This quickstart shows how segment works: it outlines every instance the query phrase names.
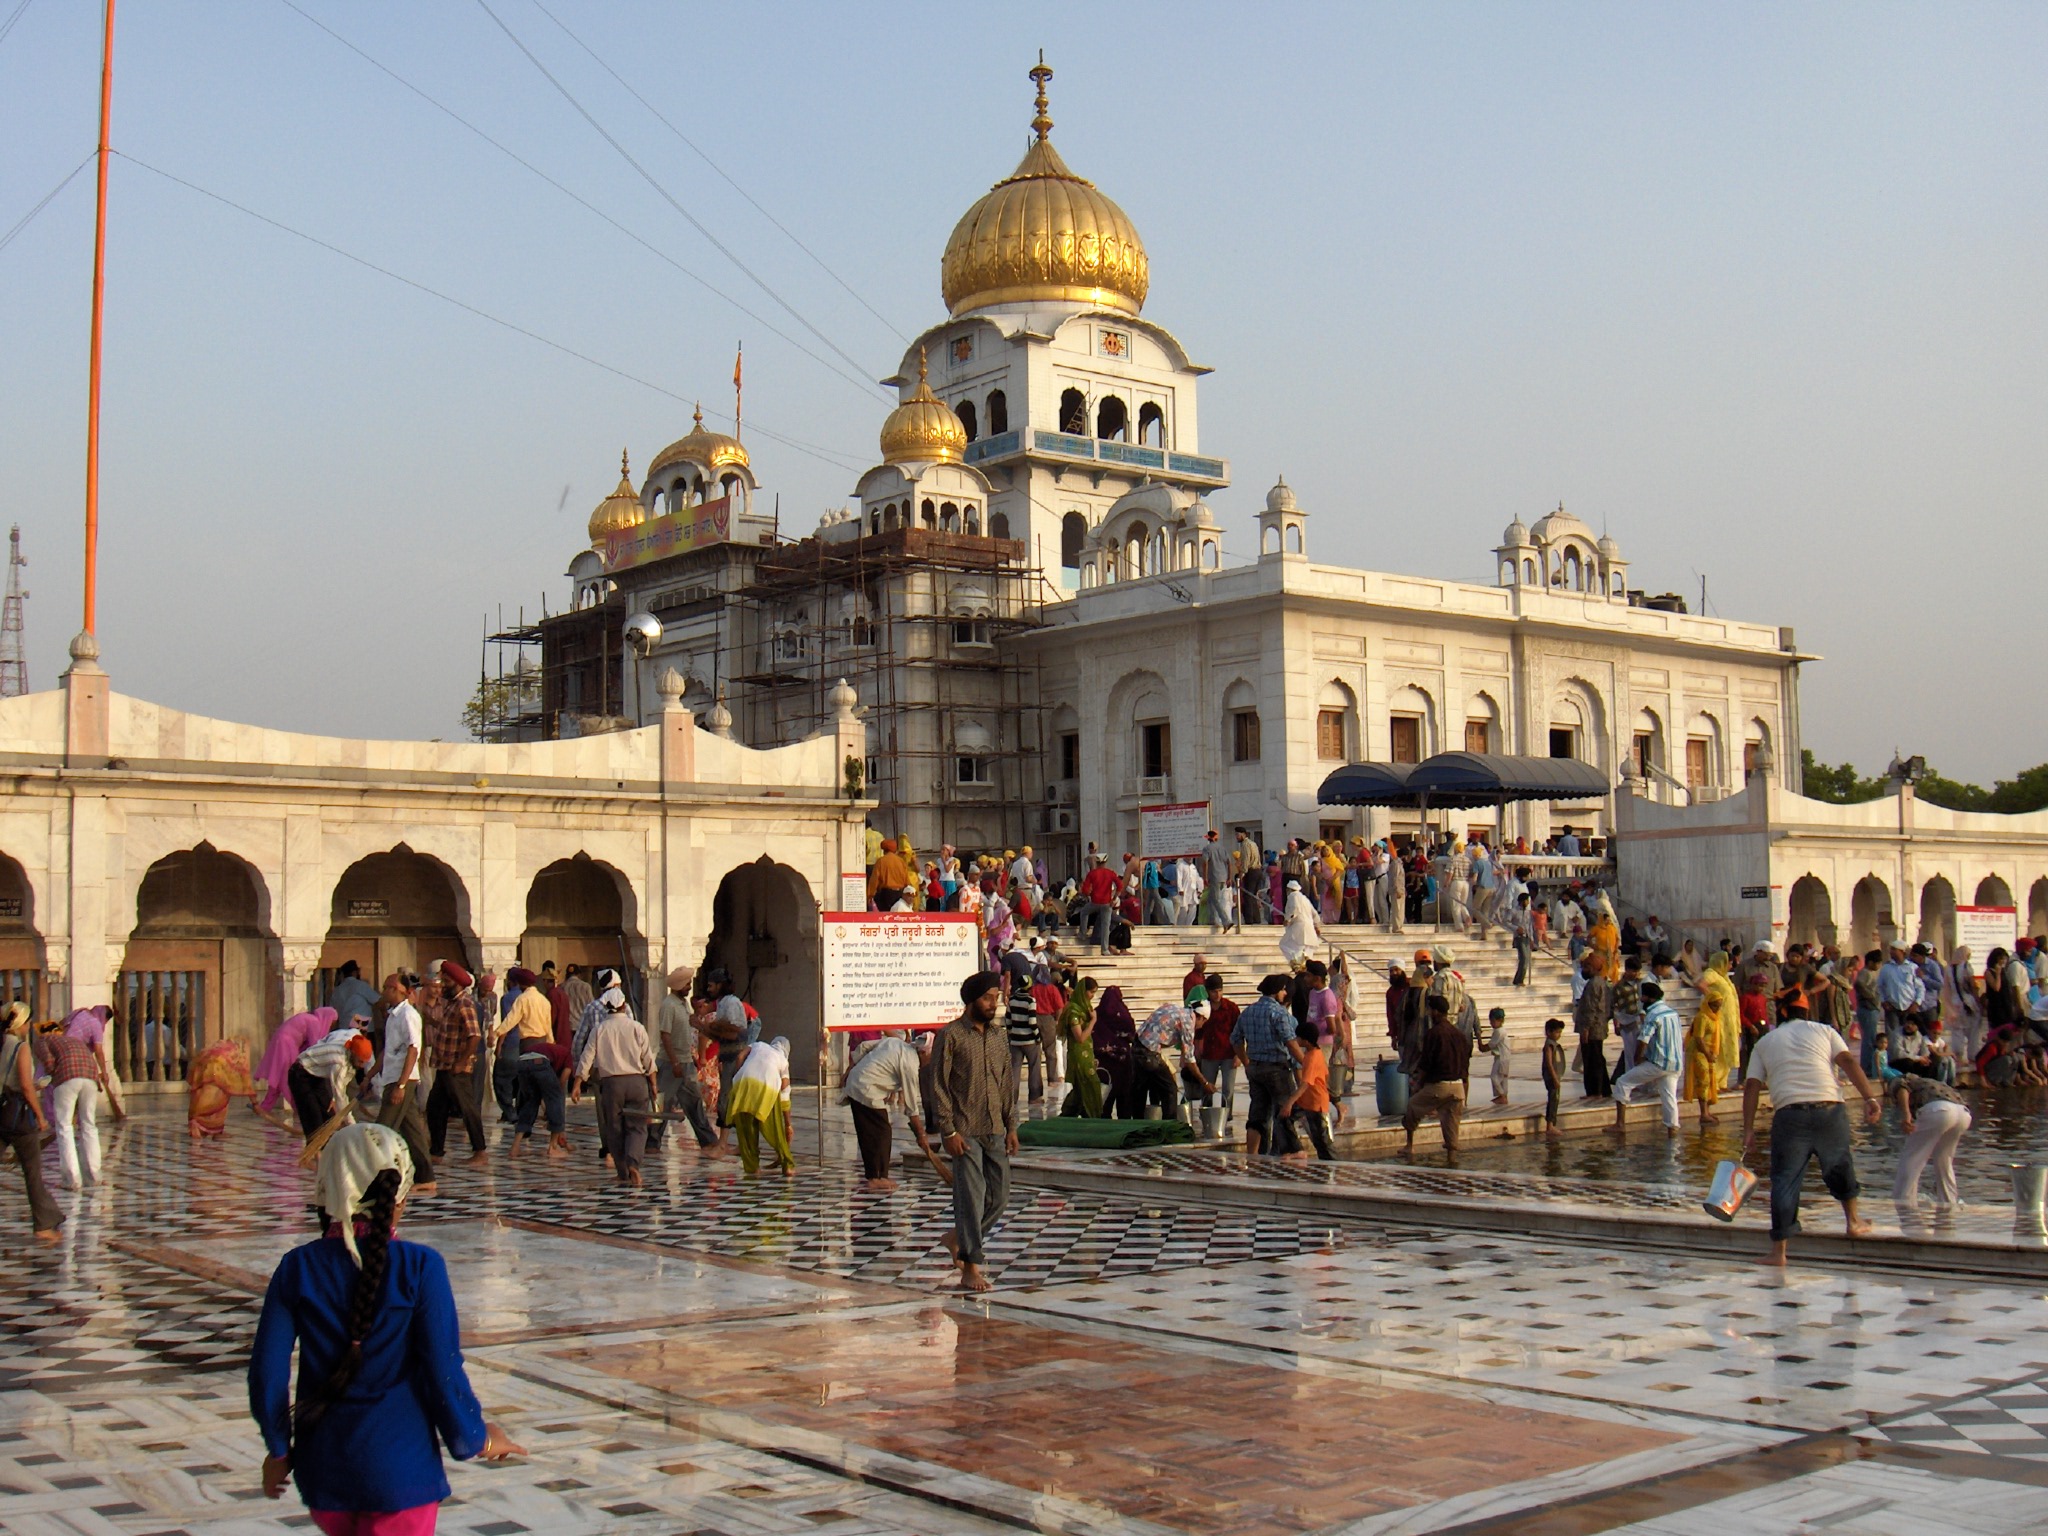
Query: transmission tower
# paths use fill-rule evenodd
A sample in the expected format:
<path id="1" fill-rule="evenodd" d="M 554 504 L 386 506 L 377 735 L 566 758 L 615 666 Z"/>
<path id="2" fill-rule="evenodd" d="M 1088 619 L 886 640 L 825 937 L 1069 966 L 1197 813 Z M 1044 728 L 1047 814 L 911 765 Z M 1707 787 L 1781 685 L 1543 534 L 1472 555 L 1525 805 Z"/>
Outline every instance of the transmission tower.
<path id="1" fill-rule="evenodd" d="M 3 607 L 0 607 L 0 697 L 22 696 L 28 693 L 27 673 L 24 646 L 24 604 L 28 594 L 21 584 L 21 573 L 27 563 L 20 550 L 20 530 L 18 524 L 10 529 L 8 577 Z"/>

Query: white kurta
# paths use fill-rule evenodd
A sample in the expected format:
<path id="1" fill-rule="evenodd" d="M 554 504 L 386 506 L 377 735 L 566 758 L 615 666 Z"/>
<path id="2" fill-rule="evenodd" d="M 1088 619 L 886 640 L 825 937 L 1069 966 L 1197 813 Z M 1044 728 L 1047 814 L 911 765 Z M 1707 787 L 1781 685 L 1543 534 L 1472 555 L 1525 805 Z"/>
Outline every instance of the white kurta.
<path id="1" fill-rule="evenodd" d="M 1303 891 L 1298 889 L 1288 893 L 1283 910 L 1285 925 L 1279 944 L 1280 951 L 1291 966 L 1298 965 L 1305 957 L 1318 931 L 1318 921 L 1315 909 Z"/>

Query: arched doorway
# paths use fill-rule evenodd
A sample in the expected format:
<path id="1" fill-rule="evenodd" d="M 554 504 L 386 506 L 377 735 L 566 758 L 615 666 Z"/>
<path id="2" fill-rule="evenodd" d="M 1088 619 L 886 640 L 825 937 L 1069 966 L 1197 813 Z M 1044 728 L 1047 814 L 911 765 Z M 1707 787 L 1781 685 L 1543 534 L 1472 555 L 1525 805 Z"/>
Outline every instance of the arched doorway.
<path id="1" fill-rule="evenodd" d="M 815 1082 L 821 1002 L 820 946 L 817 896 L 798 871 L 764 857 L 730 871 L 719 884 L 713 903 L 713 929 L 706 947 L 705 966 L 722 965 L 730 972 L 740 995 L 760 1012 L 764 1039 L 786 1034 L 792 1046 L 792 1078 Z"/>
<path id="2" fill-rule="evenodd" d="M 239 1038 L 255 1057 L 282 1005 L 281 952 L 269 931 L 268 894 L 257 871 L 244 860 L 204 843 L 160 859 L 146 872 L 137 895 L 137 922 L 128 940 L 114 991 L 114 1066 L 124 1082 L 181 1082 L 193 1055 L 219 1039 Z"/>
<path id="3" fill-rule="evenodd" d="M 2038 939 L 2048 937 L 2048 876 L 2035 881 L 2030 890 L 2026 918 L 2025 932 Z"/>
<path id="4" fill-rule="evenodd" d="M 1956 926 L 1955 917 L 1957 903 L 1954 888 L 1944 876 L 1937 876 L 1925 883 L 1920 894 L 1918 942 L 1929 945 L 1935 954 L 1945 959 L 1954 947 Z"/>
<path id="5" fill-rule="evenodd" d="M 1979 907 L 2015 907 L 2011 889 L 2003 879 L 1995 874 L 1982 879 L 1976 887 L 1973 904 Z"/>
<path id="6" fill-rule="evenodd" d="M 1891 895 L 1885 883 L 1874 875 L 1868 875 L 1858 881 L 1852 892 L 1851 915 L 1851 943 L 1857 953 L 1867 954 L 1871 949 L 1889 946 L 1897 937 Z"/>
<path id="7" fill-rule="evenodd" d="M 33 893 L 22 866 L 10 857 L 0 853 L 0 1007 L 17 1000 L 26 1002 L 36 1017 L 43 1017 L 48 1009 L 44 980 L 44 959 L 40 933 L 36 930 Z"/>
<path id="8" fill-rule="evenodd" d="M 526 926 L 519 944 L 520 963 L 536 971 L 544 961 L 554 960 L 561 975 L 574 963 L 590 976 L 598 966 L 616 968 L 626 979 L 626 990 L 638 1016 L 645 1020 L 644 947 L 637 929 L 637 912 L 629 885 L 617 869 L 581 853 L 542 868 L 535 876 L 527 895 Z"/>
<path id="9" fill-rule="evenodd" d="M 1796 881 L 1789 894 L 1788 942 L 1827 945 L 1836 943 L 1836 932 L 1832 914 L 1831 897 L 1827 887 L 1818 877 L 1808 874 Z"/>
<path id="10" fill-rule="evenodd" d="M 457 875 L 444 864 L 401 843 L 389 851 L 371 854 L 351 864 L 336 884 L 331 903 L 330 924 L 312 988 L 313 1001 L 324 999 L 334 984 L 336 970 L 352 959 L 373 987 L 400 966 L 417 970 L 438 959 L 452 959 L 473 970 L 476 952 L 468 921 L 466 894 Z"/>

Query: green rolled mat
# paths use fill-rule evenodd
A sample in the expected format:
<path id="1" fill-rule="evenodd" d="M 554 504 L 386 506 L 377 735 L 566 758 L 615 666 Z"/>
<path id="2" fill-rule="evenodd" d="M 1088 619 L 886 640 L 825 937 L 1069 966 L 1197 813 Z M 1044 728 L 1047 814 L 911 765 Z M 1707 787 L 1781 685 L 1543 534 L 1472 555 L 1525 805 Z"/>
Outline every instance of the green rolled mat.
<path id="1" fill-rule="evenodd" d="M 1018 1128 L 1019 1141 L 1025 1147 L 1123 1149 L 1192 1143 L 1195 1138 L 1192 1128 L 1179 1119 L 1142 1120 L 1094 1119 L 1064 1116 L 1021 1122 Z"/>

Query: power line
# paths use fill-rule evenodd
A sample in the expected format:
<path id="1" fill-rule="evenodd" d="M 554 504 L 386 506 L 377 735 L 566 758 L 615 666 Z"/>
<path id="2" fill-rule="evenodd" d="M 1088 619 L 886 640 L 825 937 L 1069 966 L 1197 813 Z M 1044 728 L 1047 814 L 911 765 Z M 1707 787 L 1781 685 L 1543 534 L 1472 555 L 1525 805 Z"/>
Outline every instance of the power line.
<path id="1" fill-rule="evenodd" d="M 33 0 L 21 0 L 6 20 L 0 24 L 0 42 L 4 42 L 31 4 Z"/>
<path id="2" fill-rule="evenodd" d="M 273 228 L 307 242 L 362 267 L 581 362 L 685 404 L 696 404 L 693 397 L 680 393 L 583 352 L 368 259 L 324 239 L 279 221 L 231 198 L 140 159 L 124 151 L 112 151 L 131 164 Z M 863 467 L 849 461 L 849 457 L 756 425 L 755 430 L 770 438 L 850 473 Z"/>
<path id="3" fill-rule="evenodd" d="M 730 249 L 627 150 L 620 141 L 598 121 L 493 10 L 488 0 L 475 0 L 482 10 L 584 120 L 683 218 L 757 286 L 822 343 L 857 371 L 864 365 L 840 347 L 784 299 Z"/>
<path id="4" fill-rule="evenodd" d="M 93 160 L 97 151 L 91 152 L 0 237 L 0 252 L 5 249 Z"/>
<path id="5" fill-rule="evenodd" d="M 748 203 L 796 246 L 876 319 L 907 344 L 910 338 L 861 294 L 814 250 L 778 219 L 641 93 L 628 78 L 615 69 L 539 0 L 532 0 L 536 7 L 617 83 Z"/>
<path id="6" fill-rule="evenodd" d="M 548 173 L 304 9 L 293 0 L 279 2 L 402 87 L 553 188 L 751 320 L 871 398 L 876 385 L 862 373 L 849 372 L 818 353 L 694 271 L 682 265 L 673 256 Z"/>

